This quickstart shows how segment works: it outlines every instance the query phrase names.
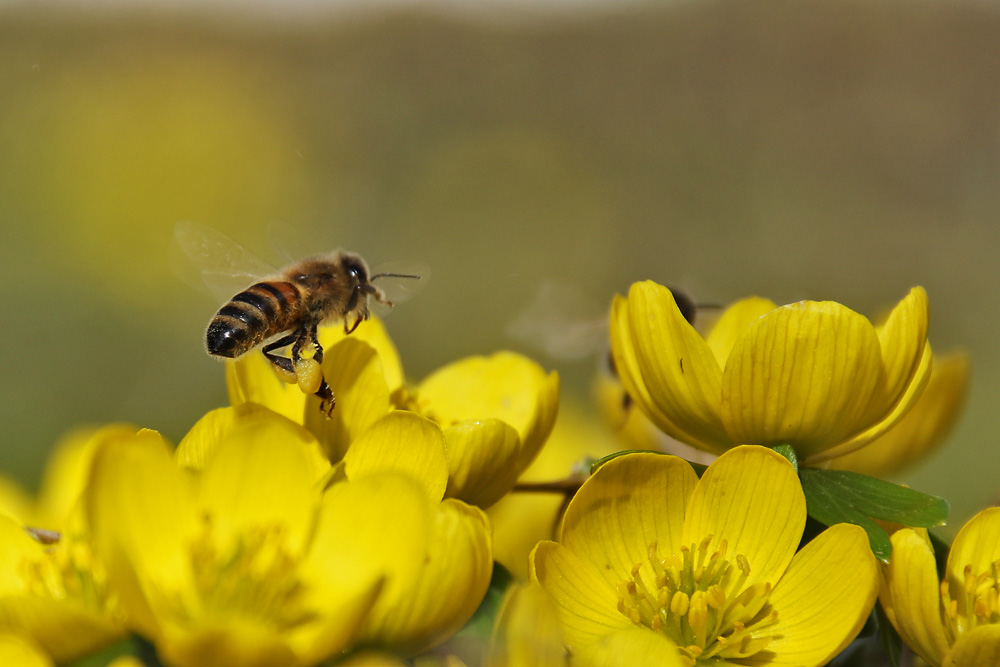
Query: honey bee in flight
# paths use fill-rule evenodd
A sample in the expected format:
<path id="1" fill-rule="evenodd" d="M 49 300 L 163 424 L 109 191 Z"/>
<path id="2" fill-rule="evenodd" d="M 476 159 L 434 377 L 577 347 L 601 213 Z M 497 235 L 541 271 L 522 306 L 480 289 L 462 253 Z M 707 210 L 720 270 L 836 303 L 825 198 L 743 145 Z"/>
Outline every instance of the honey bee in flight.
<path id="1" fill-rule="evenodd" d="M 351 334 L 362 321 L 369 319 L 369 299 L 390 308 L 394 304 L 373 281 L 387 277 L 419 279 L 418 275 L 402 273 L 380 273 L 372 275 L 365 261 L 354 252 L 336 251 L 327 255 L 308 258 L 285 268 L 276 276 L 256 282 L 231 298 L 210 321 L 206 334 L 207 351 L 210 355 L 225 358 L 237 358 L 262 345 L 261 351 L 282 379 L 310 389 L 321 400 L 320 409 L 330 416 L 335 404 L 335 398 L 319 367 L 323 359 L 323 350 L 316 331 L 320 324 L 342 320 L 345 334 Z M 194 223 L 182 222 L 177 225 L 176 235 L 182 249 L 195 261 L 204 265 L 206 255 L 222 255 L 225 263 L 232 265 L 235 253 L 249 254 L 222 234 Z M 311 360 L 302 356 L 302 351 L 310 345 L 313 349 Z M 289 357 L 275 351 L 291 346 Z M 251 275 L 242 271 L 231 275 Z"/>

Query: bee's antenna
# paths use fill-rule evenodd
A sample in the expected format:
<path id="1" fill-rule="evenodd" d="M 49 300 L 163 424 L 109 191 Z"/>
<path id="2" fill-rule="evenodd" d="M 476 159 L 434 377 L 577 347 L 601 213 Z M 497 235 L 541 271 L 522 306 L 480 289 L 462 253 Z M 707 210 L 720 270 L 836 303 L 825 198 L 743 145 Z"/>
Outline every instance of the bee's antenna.
<path id="1" fill-rule="evenodd" d="M 421 276 L 413 274 L 387 273 L 379 273 L 371 276 L 369 280 L 375 280 L 379 278 L 386 277 L 408 278 L 415 279 L 420 279 Z"/>

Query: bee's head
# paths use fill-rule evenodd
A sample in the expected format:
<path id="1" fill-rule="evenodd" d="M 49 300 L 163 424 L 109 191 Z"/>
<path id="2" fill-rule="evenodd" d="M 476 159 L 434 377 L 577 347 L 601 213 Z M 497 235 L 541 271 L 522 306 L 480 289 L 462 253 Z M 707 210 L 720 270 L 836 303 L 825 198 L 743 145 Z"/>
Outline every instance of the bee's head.
<path id="1" fill-rule="evenodd" d="M 364 261 L 358 256 L 351 253 L 343 253 L 341 257 L 342 265 L 349 282 L 353 286 L 360 285 L 363 290 L 367 291 L 367 286 L 371 284 L 368 269 Z"/>

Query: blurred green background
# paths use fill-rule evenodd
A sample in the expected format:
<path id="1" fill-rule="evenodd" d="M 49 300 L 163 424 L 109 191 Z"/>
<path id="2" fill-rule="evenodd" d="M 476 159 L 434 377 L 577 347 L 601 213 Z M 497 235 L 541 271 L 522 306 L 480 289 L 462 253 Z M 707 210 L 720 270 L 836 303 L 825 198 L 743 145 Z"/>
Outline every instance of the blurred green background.
<path id="1" fill-rule="evenodd" d="M 597 315 L 634 280 L 649 278 L 685 289 L 703 303 L 724 303 L 755 292 L 783 303 L 805 298 L 837 300 L 873 317 L 916 285 L 925 285 L 932 301 L 931 339 L 937 351 L 971 350 L 974 378 L 966 415 L 948 444 L 927 463 L 899 480 L 953 501 L 952 527 L 1000 494 L 998 253 L 1000 234 L 1000 14 L 984 4 L 889 2 L 693 2 L 606 11 L 489 14 L 404 11 L 330 13 L 292 21 L 227 14 L 35 12 L 9 9 L 0 16 L 0 284 L 5 312 L 0 343 L 0 467 L 33 488 L 54 440 L 72 425 L 123 420 L 160 430 L 176 441 L 202 413 L 225 402 L 222 366 L 203 353 L 203 329 L 220 303 L 178 281 L 168 259 L 174 223 L 183 218 L 218 228 L 277 265 L 291 255 L 345 247 L 361 252 L 372 264 L 410 259 L 430 265 L 434 278 L 416 299 L 398 307 L 388 322 L 410 375 L 417 378 L 460 356 L 508 347 L 528 352 L 563 373 L 567 391 L 586 397 L 597 362 L 549 360 L 506 332 L 546 280 L 567 285 Z"/>

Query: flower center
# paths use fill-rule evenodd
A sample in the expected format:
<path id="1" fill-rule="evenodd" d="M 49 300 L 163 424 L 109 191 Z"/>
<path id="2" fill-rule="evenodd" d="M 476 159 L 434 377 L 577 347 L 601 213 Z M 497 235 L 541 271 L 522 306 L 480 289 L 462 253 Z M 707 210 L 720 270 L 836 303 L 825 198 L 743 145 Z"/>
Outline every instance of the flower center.
<path id="1" fill-rule="evenodd" d="M 727 554 L 728 543 L 724 539 L 716 551 L 709 553 L 712 536 L 708 536 L 699 544 L 681 548 L 680 552 L 660 558 L 655 541 L 647 548 L 648 560 L 632 567 L 631 577 L 618 585 L 618 610 L 634 623 L 664 633 L 679 646 L 682 659 L 686 665 L 724 663 L 729 660 L 745 659 L 765 649 L 774 638 L 763 634 L 762 630 L 776 623 L 779 614 L 767 603 L 772 586 L 768 583 L 746 585 L 751 566 L 743 554 Z"/>
<path id="2" fill-rule="evenodd" d="M 201 532 L 191 544 L 189 554 L 196 599 L 186 606 L 190 618 L 195 607 L 203 615 L 258 622 L 283 630 L 299 624 L 312 617 L 301 601 L 302 586 L 297 576 L 298 557 L 288 551 L 284 526 L 278 525 L 252 527 L 244 530 L 222 544 L 213 533 L 210 518 L 206 517 Z"/>
<path id="3" fill-rule="evenodd" d="M 88 608 L 104 612 L 113 617 L 120 616 L 116 599 L 108 592 L 105 572 L 93 555 L 89 545 L 85 540 L 69 533 L 64 533 L 49 546 L 39 551 L 38 558 L 24 559 L 19 566 L 23 568 L 22 576 L 32 595 L 60 600 L 70 599 L 81 603 Z"/>
<path id="4" fill-rule="evenodd" d="M 942 611 L 945 619 L 945 625 L 951 632 L 952 644 L 961 635 L 983 625 L 1000 623 L 1000 560 L 991 563 L 985 571 L 978 573 L 973 573 L 971 565 L 966 565 L 963 572 L 964 576 L 955 599 L 951 595 L 951 588 L 947 580 L 942 581 L 941 586 Z"/>

